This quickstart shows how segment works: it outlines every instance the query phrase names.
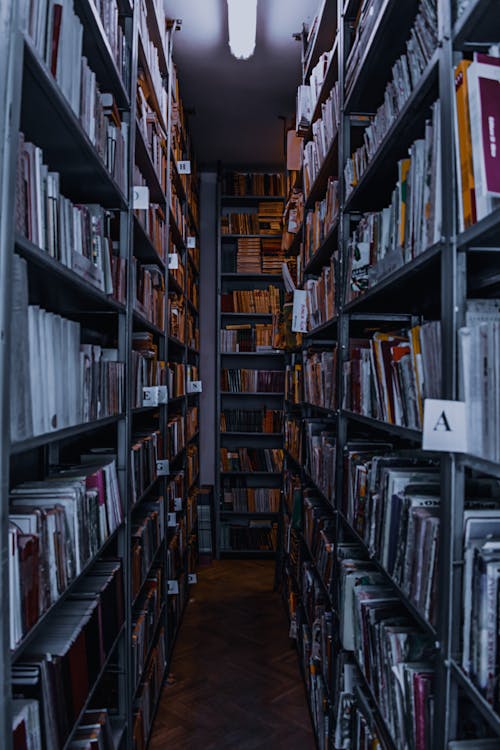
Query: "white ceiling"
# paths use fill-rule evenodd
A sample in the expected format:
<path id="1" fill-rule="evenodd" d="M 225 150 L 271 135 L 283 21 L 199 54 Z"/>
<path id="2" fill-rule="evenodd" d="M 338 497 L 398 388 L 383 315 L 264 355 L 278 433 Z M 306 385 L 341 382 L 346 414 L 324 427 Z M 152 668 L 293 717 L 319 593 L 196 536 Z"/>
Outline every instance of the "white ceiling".
<path id="1" fill-rule="evenodd" d="M 301 46 L 291 35 L 301 30 L 303 22 L 311 23 L 320 0 L 259 0 L 256 51 L 249 61 L 239 61 L 230 55 L 227 38 L 227 0 L 163 0 L 167 17 L 182 19 L 182 30 L 176 33 L 174 44 L 174 59 L 177 65 L 182 97 L 185 107 L 194 108 L 195 114 L 189 119 L 198 161 L 207 166 L 213 166 L 220 160 L 223 164 L 256 167 L 283 166 L 283 124 L 279 116 L 293 117 L 296 91 L 301 75 Z"/>

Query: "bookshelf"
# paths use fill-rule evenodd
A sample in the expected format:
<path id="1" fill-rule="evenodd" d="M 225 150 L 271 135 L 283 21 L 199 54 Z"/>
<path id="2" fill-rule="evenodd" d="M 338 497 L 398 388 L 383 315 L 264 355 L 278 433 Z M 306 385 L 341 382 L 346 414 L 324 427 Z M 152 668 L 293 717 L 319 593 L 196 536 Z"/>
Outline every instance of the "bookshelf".
<path id="1" fill-rule="evenodd" d="M 197 382 L 199 361 L 199 278 L 198 175 L 173 59 L 174 38 L 180 24 L 165 19 L 162 3 L 154 0 L 142 2 L 77 0 L 65 7 L 58 42 L 47 51 L 37 1 L 2 9 L 1 88 L 11 114 L 0 124 L 3 163 L 1 236 L 2 332 L 0 366 L 2 424 L 4 428 L 0 466 L 4 504 L 1 531 L 5 551 L 0 579 L 6 617 L 2 618 L 0 729 L 3 745 L 8 750 L 27 730 L 41 733 L 43 747 L 68 748 L 94 722 L 113 738 L 115 750 L 146 747 L 197 561 L 197 512 L 199 421 Z M 177 161 L 190 162 L 190 174 L 182 177 L 177 171 Z"/>
<path id="2" fill-rule="evenodd" d="M 488 50 L 500 33 L 493 2 L 440 0 L 432 4 L 347 1 L 321 4 L 315 22 L 302 35 L 303 84 L 316 92 L 306 107 L 306 90 L 299 91 L 298 132 L 303 137 L 304 167 L 296 178 L 296 192 L 302 190 L 305 213 L 290 246 L 300 257 L 302 273 L 300 288 L 308 290 L 312 311 L 302 345 L 289 353 L 286 366 L 284 495 L 282 589 L 307 689 L 318 747 L 366 746 L 378 740 L 378 747 L 488 747 L 488 740 L 500 737 L 498 705 L 489 681 L 471 666 L 470 648 L 481 649 L 468 613 L 481 605 L 466 595 L 472 583 L 470 535 L 474 518 L 491 513 L 491 529 L 499 516 L 498 469 L 491 441 L 476 449 L 479 455 L 422 452 L 422 399 L 467 400 L 461 387 L 464 325 L 475 326 L 473 313 L 484 308 L 469 301 L 499 296 L 495 271 L 500 216 L 494 201 L 473 223 L 461 218 L 464 202 L 457 179 L 454 71 L 460 60 Z M 396 668 L 408 676 L 403 701 L 409 701 L 416 684 L 421 695 L 406 726 L 390 703 L 391 677 L 378 670 L 380 664 L 393 665 L 394 654 L 384 650 L 383 639 L 394 637 L 398 624 L 428 646 L 414 667 L 409 662 Z M 402 377 L 400 388 L 382 404 L 373 375 L 378 347 L 392 347 L 388 367 Z M 407 184 L 412 203 L 407 205 L 415 231 L 399 219 L 397 191 Z M 411 350 L 417 346 L 425 372 L 416 391 L 411 389 Z M 360 629 L 360 617 L 378 643 L 369 654 Z M 416 518 L 425 530 L 426 548 L 413 537 Z M 394 499 L 404 504 L 410 526 L 403 529 Z M 496 604 L 489 604 L 491 633 L 499 620 Z M 479 482 L 481 502 L 473 501 L 473 482 Z M 425 203 L 430 209 L 425 217 L 412 213 Z M 494 486 L 488 502 L 483 499 L 485 486 Z M 336 22 L 325 22 L 326 11 L 336 14 Z M 395 228 L 399 234 L 392 244 L 386 240 Z M 390 502 L 385 492 L 399 482 Z M 417 36 L 424 48 L 415 59 Z M 352 586 L 353 576 L 363 579 L 361 587 Z M 403 54 L 411 61 L 404 74 Z M 431 192 L 421 195 L 424 182 Z"/>
<path id="3" fill-rule="evenodd" d="M 281 503 L 281 469 L 283 444 L 282 423 L 284 388 L 284 353 L 273 346 L 277 316 L 284 299 L 280 257 L 284 183 L 284 175 L 225 171 L 220 174 L 218 191 L 219 239 L 217 315 L 217 378 L 216 515 L 218 554 L 223 557 L 276 557 L 278 546 L 277 526 Z M 231 455 L 234 459 L 230 469 Z"/>

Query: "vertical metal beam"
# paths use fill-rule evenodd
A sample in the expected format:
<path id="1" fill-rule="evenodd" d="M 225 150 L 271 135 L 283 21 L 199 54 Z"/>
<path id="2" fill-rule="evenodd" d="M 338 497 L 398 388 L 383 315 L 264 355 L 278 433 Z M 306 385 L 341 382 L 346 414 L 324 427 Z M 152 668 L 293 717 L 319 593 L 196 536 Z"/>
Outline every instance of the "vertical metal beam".
<path id="1" fill-rule="evenodd" d="M 442 349 L 442 398 L 455 399 L 457 395 L 457 300 L 459 277 L 455 232 L 456 222 L 455 212 L 456 198 L 455 155 L 453 140 L 454 127 L 453 100 L 454 93 L 453 76 L 451 0 L 442 0 L 438 5 L 439 45 L 439 79 L 441 155 L 441 184 L 442 218 L 441 233 L 443 248 L 441 259 L 441 327 Z M 456 597 L 454 582 L 454 562 L 456 554 L 461 554 L 461 530 L 463 514 L 463 480 L 459 491 L 455 457 L 444 453 L 441 458 L 441 507 L 439 553 L 439 584 L 438 642 L 439 651 L 436 666 L 435 698 L 436 702 L 434 731 L 437 747 L 446 748 L 455 731 L 456 719 L 456 698 L 451 689 L 450 658 L 454 644 L 454 630 L 460 620 L 460 597 Z"/>
<path id="2" fill-rule="evenodd" d="M 8 612 L 9 594 L 9 552 L 8 547 L 10 456 L 10 399 L 9 394 L 10 362 L 11 274 L 14 245 L 14 222 L 15 192 L 22 82 L 23 54 L 23 41 L 20 29 L 25 24 L 26 3 L 0 3 L 0 101 L 7 104 L 0 111 L 0 161 L 2 168 L 0 179 L 0 399 L 0 419 L 2 426 L 2 438 L 0 442 L 0 523 L 1 545 L 0 598 L 5 607 L 4 613 Z M 3 747 L 8 750 L 12 747 L 12 730 L 10 632 L 8 615 L 0 618 L 0 735 Z"/>

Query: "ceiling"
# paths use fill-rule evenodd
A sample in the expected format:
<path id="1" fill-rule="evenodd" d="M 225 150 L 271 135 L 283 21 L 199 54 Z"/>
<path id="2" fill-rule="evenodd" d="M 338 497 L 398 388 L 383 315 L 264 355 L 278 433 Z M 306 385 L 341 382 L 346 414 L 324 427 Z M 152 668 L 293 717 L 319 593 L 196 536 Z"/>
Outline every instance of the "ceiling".
<path id="1" fill-rule="evenodd" d="M 301 46 L 291 35 L 301 30 L 303 22 L 310 24 L 321 0 L 259 0 L 256 48 L 253 57 L 246 61 L 238 61 L 229 53 L 226 0 L 163 0 L 167 17 L 182 19 L 182 29 L 175 35 L 174 52 L 184 106 L 195 111 L 189 120 L 198 161 L 206 168 L 214 167 L 219 160 L 226 165 L 259 168 L 283 167 L 283 123 L 279 116 L 291 118 L 294 114 L 296 90 L 301 74 Z"/>

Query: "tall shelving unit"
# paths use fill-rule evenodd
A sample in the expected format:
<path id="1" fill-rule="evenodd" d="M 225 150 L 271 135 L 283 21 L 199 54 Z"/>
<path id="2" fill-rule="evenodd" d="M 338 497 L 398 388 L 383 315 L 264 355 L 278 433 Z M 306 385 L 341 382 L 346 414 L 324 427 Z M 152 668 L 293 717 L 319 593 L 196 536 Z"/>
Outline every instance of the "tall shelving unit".
<path id="1" fill-rule="evenodd" d="M 216 473 L 215 515 L 217 556 L 250 558 L 275 557 L 278 549 L 268 549 L 232 547 L 229 538 L 231 524 L 244 528 L 253 524 L 274 525 L 276 530 L 279 516 L 278 509 L 270 511 L 242 511 L 224 506 L 224 487 L 282 489 L 281 471 L 257 470 L 223 471 L 221 465 L 221 448 L 236 451 L 240 448 L 259 449 L 283 448 L 283 437 L 281 433 L 237 431 L 222 431 L 221 426 L 221 415 L 225 409 L 262 409 L 283 410 L 283 389 L 266 392 L 244 392 L 236 390 L 221 390 L 222 370 L 239 369 L 284 371 L 284 352 L 271 347 L 267 350 L 258 351 L 254 345 L 250 351 L 224 351 L 221 345 L 221 330 L 228 325 L 247 324 L 253 326 L 260 323 L 272 324 L 272 313 L 242 312 L 230 312 L 222 310 L 221 295 L 235 291 L 254 290 L 265 290 L 271 285 L 283 288 L 282 274 L 270 273 L 238 273 L 236 266 L 237 243 L 239 239 L 256 239 L 275 238 L 282 235 L 221 233 L 221 221 L 223 216 L 232 212 L 255 214 L 259 205 L 268 202 L 283 202 L 283 195 L 232 195 L 224 192 L 225 180 L 222 174 L 218 184 L 218 253 L 217 328 L 217 390 L 216 411 L 217 437 L 215 455 Z M 251 174 L 251 170 L 240 169 L 234 171 Z"/>
<path id="2" fill-rule="evenodd" d="M 462 233 L 458 229 L 454 109 L 454 69 L 459 53 L 481 52 L 500 39 L 499 17 L 493 2 L 470 0 L 458 16 L 453 0 L 438 0 L 438 44 L 411 93 L 376 148 L 354 189 L 347 191 L 344 177 L 347 160 L 362 142 L 363 130 L 382 102 L 393 64 L 402 53 L 420 3 L 387 0 L 376 5 L 372 28 L 364 40 L 354 75 L 347 86 L 346 66 L 361 3 L 357 0 L 321 4 L 314 33 L 308 41 L 306 28 L 302 38 L 303 83 L 308 83 L 311 71 L 323 51 L 334 50 L 311 119 L 317 119 L 335 81 L 339 82 L 339 127 L 305 199 L 306 211 L 325 196 L 329 175 L 338 178 L 338 213 L 333 225 L 303 269 L 303 278 L 319 273 L 333 256 L 337 261 L 336 292 L 338 306 L 332 319 L 305 334 L 301 352 L 293 356 L 302 365 L 308 351 L 337 348 L 336 406 L 324 410 L 300 398 L 287 405 L 288 419 L 320 423 L 320 429 L 331 432 L 336 449 L 335 478 L 331 492 L 325 492 L 307 469 L 304 445 L 299 456 L 286 454 L 288 480 L 284 480 L 290 501 L 283 523 L 288 535 L 284 569 L 284 591 L 296 633 L 319 747 L 335 747 L 335 733 L 339 696 L 339 673 L 352 656 L 343 651 L 339 633 L 339 545 L 354 544 L 391 589 L 410 620 L 430 639 L 432 647 L 434 711 L 434 723 L 430 730 L 433 750 L 446 750 L 452 740 L 500 737 L 499 715 L 461 667 L 463 606 L 464 506 L 468 479 L 499 478 L 498 464 L 474 456 L 449 453 L 430 455 L 421 451 L 422 430 L 388 423 L 344 408 L 344 365 L 348 362 L 350 339 L 361 336 L 367 329 L 393 331 L 412 327 L 424 320 L 441 320 L 441 399 L 459 400 L 458 329 L 464 325 L 467 297 L 499 295 L 493 275 L 488 284 L 477 285 L 478 268 L 483 278 L 496 262 L 500 215 L 498 209 Z M 347 442 L 358 439 L 387 441 L 395 451 L 408 449 L 414 457 L 440 463 L 438 609 L 433 624 L 395 581 L 342 511 L 347 484 L 345 454 Z M 384 209 L 398 180 L 397 161 L 405 157 L 414 139 L 422 137 L 434 101 L 440 100 L 439 120 L 441 170 L 440 237 L 405 265 L 390 266 L 359 295 L 347 300 L 349 240 L 362 212 Z M 354 705 L 384 749 L 399 747 L 380 708 L 375 689 L 357 663 Z M 318 566 L 317 550 L 308 549 L 308 525 L 314 516 L 330 537 L 331 579 Z M 311 601 L 323 609 L 323 632 L 329 647 L 316 656 L 314 678 L 308 672 L 313 624 Z M 301 521 L 291 515 L 294 492 L 302 497 Z M 305 241 L 305 223 L 292 247 Z M 313 137 L 311 127 L 303 133 L 306 142 Z M 467 716 L 475 715 L 472 725 L 466 728 Z"/>
<path id="3" fill-rule="evenodd" d="M 82 27 L 83 53 L 102 93 L 112 94 L 114 123 L 118 117 L 128 130 L 128 142 L 122 155 L 126 177 L 121 186 L 110 172 L 28 33 L 29 3 L 16 3 L 2 9 L 1 85 L 8 116 L 2 123 L 2 264 L 0 270 L 2 290 L 2 351 L 0 371 L 3 435 L 0 471 L 4 500 L 1 530 L 4 551 L 8 549 L 9 491 L 22 482 L 43 480 L 59 466 L 78 464 L 80 455 L 98 449 L 115 459 L 123 518 L 48 608 L 11 649 L 9 641 L 9 558 L 4 552 L 1 576 L 4 607 L 0 664 L 3 688 L 0 710 L 0 732 L 5 750 L 12 746 L 11 670 L 23 662 L 52 630 L 56 633 L 63 606 L 70 607 L 77 591 L 83 591 L 102 560 L 120 560 L 123 584 L 117 605 L 124 616 L 94 680 L 60 742 L 68 748 L 88 707 L 109 708 L 115 750 L 147 746 L 197 559 L 196 514 L 198 415 L 192 412 L 191 431 L 186 434 L 188 413 L 197 407 L 197 393 L 189 393 L 191 380 L 197 380 L 198 350 L 198 279 L 199 259 L 198 188 L 194 156 L 184 120 L 173 120 L 172 110 L 182 111 L 172 55 L 175 35 L 181 22 L 166 20 L 161 2 L 150 0 L 140 3 L 116 1 L 116 16 L 124 41 L 118 54 L 107 34 L 105 21 L 93 0 L 74 0 L 74 11 Z M 120 413 L 35 435 L 9 441 L 9 408 L 13 395 L 9 381 L 9 360 L 16 334 L 10 335 L 13 253 L 26 261 L 29 303 L 81 323 L 83 341 L 115 348 L 124 368 L 124 401 Z M 123 265 L 121 299 L 106 293 L 70 265 L 65 265 L 14 229 L 18 131 L 43 151 L 43 162 L 60 175 L 61 194 L 77 203 L 99 203 L 113 219 L 113 252 Z M 170 335 L 169 298 L 175 285 L 169 270 L 169 255 L 176 254 L 188 268 L 180 290 L 190 310 L 190 322 L 184 317 L 179 340 Z M 136 379 L 134 342 L 146 335 L 162 374 L 141 382 L 160 401 L 152 406 Z M 159 386 L 167 385 L 169 364 L 181 361 L 183 397 L 169 399 Z M 169 424 L 178 414 L 186 439 L 174 456 L 170 450 Z M 149 272 L 159 295 L 154 306 L 141 297 L 144 269 Z M 147 443 L 151 447 L 140 468 L 133 462 L 134 449 Z M 135 186 L 147 187 L 146 204 L 136 209 Z M 176 167 L 179 159 L 191 162 L 191 175 L 181 178 Z M 173 153 L 173 130 L 183 139 L 180 151 Z M 142 124 L 138 100 L 148 109 Z M 173 548 L 179 552 L 178 565 L 172 565 Z M 179 199 L 173 210 L 172 182 Z M 86 647 L 91 659 L 98 644 Z M 142 631 L 137 629 L 141 620 L 148 623 Z M 158 443 L 151 449 L 153 434 Z M 172 489 L 179 474 L 182 480 Z"/>

